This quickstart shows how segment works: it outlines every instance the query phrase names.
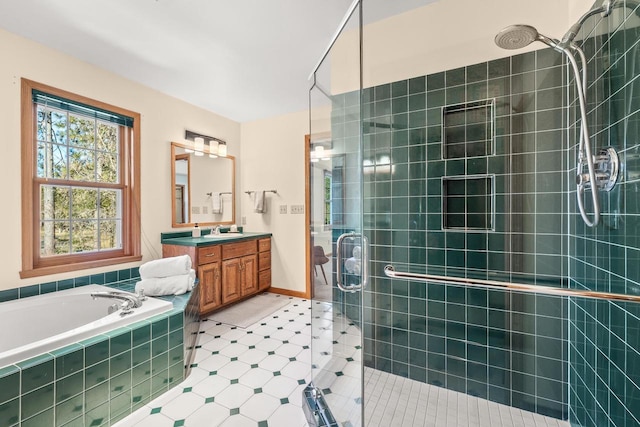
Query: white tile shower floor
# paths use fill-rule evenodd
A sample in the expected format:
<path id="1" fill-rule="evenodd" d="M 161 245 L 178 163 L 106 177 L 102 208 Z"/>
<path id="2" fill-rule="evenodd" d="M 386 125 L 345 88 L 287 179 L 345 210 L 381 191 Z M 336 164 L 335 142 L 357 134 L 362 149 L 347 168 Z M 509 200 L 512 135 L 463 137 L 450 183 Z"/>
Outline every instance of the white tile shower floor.
<path id="1" fill-rule="evenodd" d="M 288 298 L 291 302 L 273 314 L 245 329 L 237 328 L 206 320 L 201 323 L 196 352 L 191 373 L 183 382 L 114 425 L 116 427 L 211 427 L 218 426 L 245 427 L 302 427 L 307 425 L 302 408 L 302 391 L 311 378 L 311 303 L 307 300 L 268 294 L 275 298 Z M 463 394 L 367 368 L 365 374 L 367 426 L 403 427 L 418 426 L 533 426 L 569 426 L 567 423 Z M 332 393 L 326 396 L 342 427 L 360 424 L 360 400 L 349 401 L 340 397 L 337 385 L 359 387 L 359 382 L 353 373 L 359 371 L 359 351 L 355 349 L 352 333 L 339 333 L 334 349 L 341 353 L 348 352 L 351 360 L 341 364 L 341 376 L 323 375 L 332 370 L 336 361 L 335 357 L 323 361 L 328 363 L 320 369 L 325 371 L 318 380 L 324 389 L 335 385 Z M 314 317 L 323 312 L 321 319 L 315 319 L 317 324 L 330 319 L 327 331 L 350 331 L 349 322 L 333 316 L 331 303 L 317 303 L 314 307 Z M 339 414 L 349 404 L 350 420 L 340 419 Z"/>

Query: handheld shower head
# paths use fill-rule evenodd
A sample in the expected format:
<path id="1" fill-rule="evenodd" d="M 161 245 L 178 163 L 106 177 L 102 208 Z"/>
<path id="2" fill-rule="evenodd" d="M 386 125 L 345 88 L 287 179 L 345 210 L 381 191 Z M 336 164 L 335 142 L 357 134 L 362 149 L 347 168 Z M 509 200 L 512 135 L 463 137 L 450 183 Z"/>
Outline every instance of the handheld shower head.
<path id="1" fill-rule="evenodd" d="M 505 28 L 498 33 L 494 39 L 497 46 L 501 48 L 510 50 L 523 48 L 535 41 L 539 41 L 544 43 L 553 48 L 556 48 L 557 42 L 550 38 L 539 33 L 536 28 L 528 25 L 520 24 L 518 25 L 512 25 Z"/>

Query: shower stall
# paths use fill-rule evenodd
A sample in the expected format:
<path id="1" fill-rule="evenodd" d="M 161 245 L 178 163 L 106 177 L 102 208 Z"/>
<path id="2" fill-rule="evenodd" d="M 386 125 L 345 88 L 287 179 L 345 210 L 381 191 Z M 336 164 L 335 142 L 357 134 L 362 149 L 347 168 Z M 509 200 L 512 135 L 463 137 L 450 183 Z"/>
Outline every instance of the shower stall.
<path id="1" fill-rule="evenodd" d="M 640 8 L 633 1 L 538 0 L 493 0 L 490 7 L 476 0 L 403 1 L 355 0 L 310 78 L 309 172 L 311 197 L 311 244 L 326 254 L 327 283 L 317 276 L 312 304 L 312 379 L 304 394 L 310 426 L 485 426 L 504 425 L 640 426 L 640 78 Z"/>

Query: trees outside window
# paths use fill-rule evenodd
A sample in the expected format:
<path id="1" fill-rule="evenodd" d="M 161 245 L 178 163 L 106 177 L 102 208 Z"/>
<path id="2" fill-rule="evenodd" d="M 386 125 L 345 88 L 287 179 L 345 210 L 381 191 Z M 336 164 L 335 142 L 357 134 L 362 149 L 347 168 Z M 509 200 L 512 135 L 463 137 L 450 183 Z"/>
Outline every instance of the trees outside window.
<path id="1" fill-rule="evenodd" d="M 23 263 L 22 277 L 27 277 L 131 261 L 140 259 L 139 195 L 139 114 L 34 82 L 22 79 L 22 115 Z"/>

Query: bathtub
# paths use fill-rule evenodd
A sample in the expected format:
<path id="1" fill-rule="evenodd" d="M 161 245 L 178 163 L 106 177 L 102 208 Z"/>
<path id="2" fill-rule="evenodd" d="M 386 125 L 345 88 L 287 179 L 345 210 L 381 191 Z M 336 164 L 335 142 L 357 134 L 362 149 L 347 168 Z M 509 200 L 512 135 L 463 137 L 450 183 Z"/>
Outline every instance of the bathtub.
<path id="1" fill-rule="evenodd" d="M 72 289 L 6 302 L 0 304 L 0 325 L 4 325 L 0 342 L 0 368 L 53 350 L 170 310 L 174 307 L 171 302 L 148 297 L 139 308 L 134 309 L 132 313 L 122 316 L 119 310 L 108 315 L 109 307 L 120 300 L 101 298 L 93 299 L 89 293 L 103 291 L 114 291 L 110 287 L 99 285 L 88 285 Z"/>

